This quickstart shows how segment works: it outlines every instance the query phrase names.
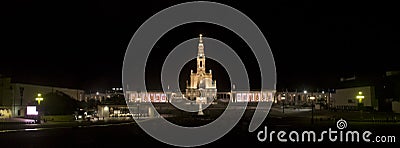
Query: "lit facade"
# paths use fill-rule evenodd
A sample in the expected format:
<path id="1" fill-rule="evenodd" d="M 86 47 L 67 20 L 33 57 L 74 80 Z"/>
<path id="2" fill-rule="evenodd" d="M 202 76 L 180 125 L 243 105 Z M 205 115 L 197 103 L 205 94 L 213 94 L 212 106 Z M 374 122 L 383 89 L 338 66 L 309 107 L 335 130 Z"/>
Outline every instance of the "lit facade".
<path id="1" fill-rule="evenodd" d="M 151 102 L 164 103 L 168 103 L 170 100 L 170 98 L 167 93 L 159 92 L 144 92 L 130 91 L 126 91 L 125 96 L 128 103 L 131 102 Z"/>
<path id="2" fill-rule="evenodd" d="M 287 91 L 277 92 L 275 95 L 274 103 L 280 104 L 284 104 L 290 106 L 305 106 L 303 105 L 311 106 L 314 102 L 315 108 L 316 109 L 325 109 L 332 108 L 335 102 L 334 101 L 332 95 L 334 94 L 330 91 L 309 91 L 306 90 L 302 91 Z M 310 99 L 313 98 L 315 99 Z"/>
<path id="3" fill-rule="evenodd" d="M 27 84 L 15 83 L 11 83 L 11 78 L 5 77 L 0 77 L 0 109 L 4 111 L 11 112 L 11 117 L 21 117 L 25 116 L 26 112 L 26 108 L 29 103 L 35 102 L 35 98 L 36 98 L 38 93 L 45 95 L 49 93 L 59 92 L 69 96 L 74 99 L 80 101 L 84 100 L 84 90 L 56 87 L 46 86 Z M 44 101 L 47 99 L 45 97 Z"/>
<path id="4" fill-rule="evenodd" d="M 229 98 L 231 102 L 273 102 L 274 98 L 275 92 L 274 90 L 253 91 L 237 91 L 233 90 L 228 94 L 232 94 Z"/>
<path id="5" fill-rule="evenodd" d="M 216 80 L 212 80 L 212 72 L 210 69 L 208 74 L 206 71 L 205 61 L 206 59 L 204 49 L 203 38 L 202 40 L 202 36 L 200 33 L 199 40 L 198 48 L 197 61 L 197 70 L 195 74 L 192 69 L 191 71 L 190 78 L 190 82 L 191 83 L 187 82 L 186 91 L 186 98 L 190 99 L 191 100 L 195 100 L 197 96 L 198 97 L 204 97 L 211 98 L 215 99 L 217 91 L 216 84 Z M 199 93 L 202 92 L 203 94 Z"/>
<path id="6" fill-rule="evenodd" d="M 333 94 L 334 102 L 333 106 L 339 109 L 357 109 L 361 103 L 363 107 L 371 107 L 376 110 L 378 110 L 378 101 L 375 95 L 375 87 L 371 86 L 364 86 L 360 87 L 353 87 L 349 88 L 337 89 L 335 94 Z M 362 98 L 358 98 L 357 96 L 363 96 Z"/>
<path id="7" fill-rule="evenodd" d="M 87 101 L 86 102 L 93 99 L 94 100 L 101 102 L 104 100 L 105 100 L 112 97 L 114 95 L 124 95 L 123 93 L 123 89 L 121 88 L 112 88 L 111 90 L 99 91 L 91 92 L 91 91 L 87 94 L 85 94 L 85 100 L 83 101 Z"/>

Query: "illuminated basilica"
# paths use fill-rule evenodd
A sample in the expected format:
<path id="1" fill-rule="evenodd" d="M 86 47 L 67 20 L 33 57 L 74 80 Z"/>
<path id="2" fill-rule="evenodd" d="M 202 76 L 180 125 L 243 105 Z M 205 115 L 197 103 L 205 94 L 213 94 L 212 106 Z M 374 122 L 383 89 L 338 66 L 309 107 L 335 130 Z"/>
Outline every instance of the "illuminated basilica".
<path id="1" fill-rule="evenodd" d="M 197 70 L 195 74 L 192 69 L 191 71 L 190 78 L 190 84 L 187 80 L 186 83 L 186 98 L 190 99 L 191 100 L 195 100 L 197 96 L 198 97 L 205 97 L 208 99 L 215 99 L 216 97 L 217 90 L 216 85 L 216 80 L 212 80 L 212 72 L 210 69 L 208 73 L 206 72 L 205 61 L 206 59 L 204 51 L 204 46 L 203 41 L 202 34 L 199 35 L 199 40 L 197 58 Z"/>
<path id="2" fill-rule="evenodd" d="M 206 63 L 205 65 L 206 58 L 205 54 L 203 38 L 201 33 L 199 37 L 198 47 L 196 73 L 192 69 L 190 75 L 190 80 L 186 81 L 186 92 L 184 96 L 178 95 L 174 92 L 167 92 L 157 91 L 147 92 L 143 92 L 132 90 L 127 90 L 125 93 L 128 102 L 148 102 L 165 103 L 169 103 L 176 98 L 178 100 L 184 98 L 195 101 L 202 104 L 214 101 L 218 99 L 221 101 L 242 102 L 257 102 L 264 101 L 268 102 L 277 101 L 275 97 L 274 99 L 275 90 L 248 91 L 241 91 L 235 90 L 234 84 L 230 92 L 217 92 L 216 81 L 212 79 L 212 70 L 206 71 Z"/>

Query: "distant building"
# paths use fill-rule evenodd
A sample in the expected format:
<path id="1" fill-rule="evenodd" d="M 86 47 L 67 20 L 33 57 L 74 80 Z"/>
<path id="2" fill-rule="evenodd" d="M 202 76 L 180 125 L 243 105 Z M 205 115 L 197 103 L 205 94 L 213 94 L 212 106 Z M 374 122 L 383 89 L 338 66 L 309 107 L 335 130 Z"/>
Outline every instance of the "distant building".
<path id="1" fill-rule="evenodd" d="M 126 97 L 127 102 L 147 102 L 164 103 L 169 103 L 171 98 L 171 97 L 168 96 L 168 93 L 161 92 L 144 92 L 130 91 L 126 91 L 125 97 Z"/>
<path id="2" fill-rule="evenodd" d="M 38 93 L 45 95 L 52 92 L 60 92 L 65 94 L 76 100 L 81 101 L 84 99 L 84 90 L 66 88 L 46 86 L 18 83 L 12 83 L 11 78 L 5 77 L 0 77 L 0 108 L 7 109 L 12 112 L 12 117 L 20 116 L 24 116 L 26 111 L 26 106 L 29 104 L 34 102 L 36 97 Z M 44 101 L 46 101 L 46 97 L 45 99 Z"/>
<path id="3" fill-rule="evenodd" d="M 364 86 L 362 87 L 355 87 L 339 89 L 336 89 L 336 93 L 333 94 L 334 102 L 333 106 L 336 108 L 341 109 L 350 110 L 354 109 L 355 110 L 360 109 L 360 107 L 370 107 L 371 109 L 378 110 L 378 99 L 376 98 L 375 91 L 375 87 L 373 86 Z"/>
<path id="4" fill-rule="evenodd" d="M 191 100 L 195 100 L 196 98 L 201 96 L 200 92 L 204 92 L 203 96 L 201 97 L 214 98 L 215 100 L 217 91 L 216 84 L 216 80 L 212 80 L 212 71 L 210 70 L 208 74 L 206 71 L 205 62 L 206 58 L 205 56 L 202 35 L 200 34 L 198 47 L 197 62 L 197 70 L 194 74 L 192 69 L 191 71 L 190 78 L 190 82 L 191 83 L 187 82 L 186 91 L 186 98 L 190 99 Z"/>
<path id="5" fill-rule="evenodd" d="M 333 104 L 332 95 L 331 91 L 313 91 L 309 92 L 305 90 L 303 91 L 288 91 L 276 92 L 275 94 L 275 98 L 274 102 L 279 104 L 284 103 L 287 105 L 301 106 L 304 105 L 310 105 L 313 103 L 319 107 L 317 108 L 328 109 L 326 108 L 331 108 Z M 312 101 L 311 98 L 315 98 Z"/>
<path id="6" fill-rule="evenodd" d="M 369 71 L 362 73 L 354 73 L 348 76 L 341 78 L 336 90 L 345 89 L 350 89 L 348 88 L 356 89 L 360 87 L 369 87 L 373 90 L 371 94 L 371 98 L 376 98 L 371 101 L 373 108 L 377 108 L 381 111 L 392 111 L 392 101 L 400 101 L 400 71 Z M 375 99 L 377 104 L 373 103 Z M 343 99 L 342 97 L 337 99 Z M 338 98 L 333 98 L 336 99 Z"/>
<path id="7" fill-rule="evenodd" d="M 231 94 L 230 98 L 229 98 L 231 102 L 273 102 L 274 98 L 275 91 L 271 90 L 255 91 L 238 91 L 232 90 L 229 94 L 229 95 Z"/>
<path id="8" fill-rule="evenodd" d="M 104 92 L 95 91 L 97 92 L 92 92 L 85 94 L 85 98 L 84 101 L 87 102 L 90 100 L 95 100 L 101 102 L 107 98 L 107 97 L 109 98 L 111 97 Z"/>
<path id="9" fill-rule="evenodd" d="M 85 94 L 85 98 L 84 101 L 86 101 L 86 102 L 92 99 L 97 101 L 101 102 L 108 98 L 110 98 L 114 95 L 124 95 L 123 93 L 123 89 L 121 88 L 113 88 L 110 90 L 105 90 L 104 92 L 100 91 L 96 91 L 92 92 L 90 91 L 89 93 Z"/>

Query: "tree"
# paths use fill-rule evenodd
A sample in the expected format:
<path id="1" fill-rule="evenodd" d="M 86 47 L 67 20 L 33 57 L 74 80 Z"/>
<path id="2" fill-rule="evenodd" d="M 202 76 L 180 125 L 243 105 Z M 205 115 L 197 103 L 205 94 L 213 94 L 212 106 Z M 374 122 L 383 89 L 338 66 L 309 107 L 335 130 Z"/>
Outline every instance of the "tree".
<path id="1" fill-rule="evenodd" d="M 79 105 L 78 101 L 67 95 L 61 92 L 55 91 L 57 92 L 54 92 L 46 94 L 43 96 L 44 100 L 41 104 L 40 107 L 41 111 L 43 111 L 45 115 L 69 115 L 74 113 L 79 107 Z"/>
<path id="2" fill-rule="evenodd" d="M 97 109 L 97 107 L 100 103 L 100 101 L 94 99 L 90 99 L 89 101 L 88 99 L 87 105 L 87 109 Z"/>

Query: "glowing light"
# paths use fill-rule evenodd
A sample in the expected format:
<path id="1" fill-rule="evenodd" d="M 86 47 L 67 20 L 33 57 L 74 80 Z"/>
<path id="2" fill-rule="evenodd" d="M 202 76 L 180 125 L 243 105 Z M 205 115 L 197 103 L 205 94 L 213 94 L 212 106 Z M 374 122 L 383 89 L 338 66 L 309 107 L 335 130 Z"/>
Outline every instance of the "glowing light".
<path id="1" fill-rule="evenodd" d="M 39 129 L 34 128 L 36 129 L 23 129 L 26 131 L 37 131 Z"/>
<path id="2" fill-rule="evenodd" d="M 364 99 L 364 96 L 356 96 L 357 99 Z"/>
<path id="3" fill-rule="evenodd" d="M 281 97 L 281 100 L 285 100 L 285 97 Z"/>
<path id="4" fill-rule="evenodd" d="M 314 100 L 315 98 L 316 97 L 313 96 L 309 97 L 310 100 Z"/>
<path id="5" fill-rule="evenodd" d="M 36 111 L 36 106 L 27 106 L 27 115 L 38 115 L 38 111 Z"/>
<path id="6" fill-rule="evenodd" d="M 356 95 L 356 99 L 358 99 L 359 103 L 362 103 L 362 100 L 366 97 L 364 96 L 363 96 L 361 91 L 359 91 L 357 97 Z"/>
<path id="7" fill-rule="evenodd" d="M 322 91 L 322 95 L 323 94 L 326 92 Z"/>
<path id="8" fill-rule="evenodd" d="M 96 95 L 99 95 L 99 92 L 96 92 Z"/>
<path id="9" fill-rule="evenodd" d="M 307 90 L 304 90 L 304 94 L 307 94 Z"/>
<path id="10" fill-rule="evenodd" d="M 41 94 L 39 92 L 37 95 L 37 98 L 34 99 L 39 102 L 38 103 L 40 106 L 40 102 L 43 101 L 43 98 Z"/>

